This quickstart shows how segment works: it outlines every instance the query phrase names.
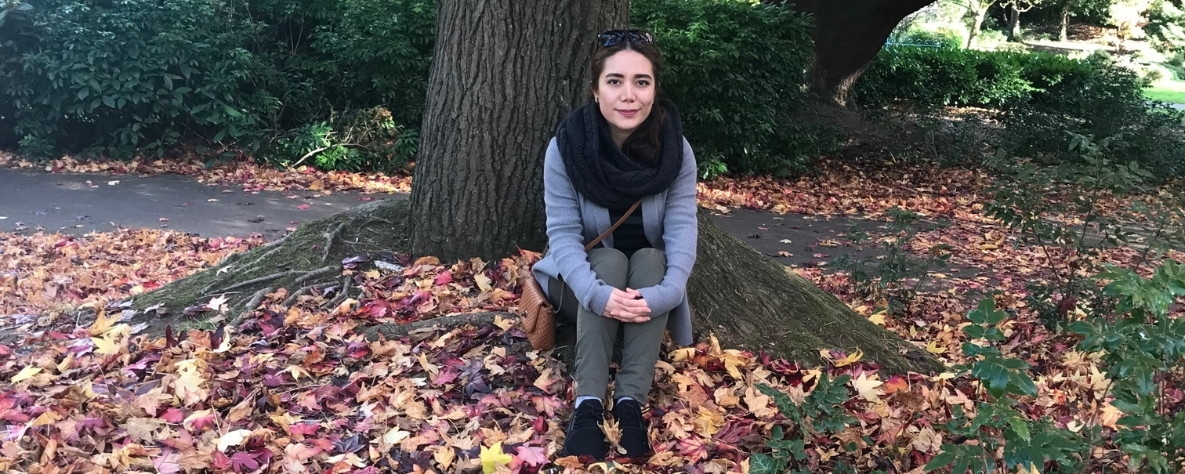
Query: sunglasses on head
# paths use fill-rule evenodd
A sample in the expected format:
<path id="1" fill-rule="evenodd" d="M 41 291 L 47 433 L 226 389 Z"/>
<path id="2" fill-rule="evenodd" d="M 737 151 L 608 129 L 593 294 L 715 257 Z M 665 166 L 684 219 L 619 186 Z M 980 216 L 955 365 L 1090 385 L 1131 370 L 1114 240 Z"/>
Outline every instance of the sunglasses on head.
<path id="1" fill-rule="evenodd" d="M 602 47 L 612 47 L 620 43 L 624 40 L 628 40 L 630 43 L 650 45 L 654 43 L 654 39 L 651 33 L 643 31 L 630 29 L 632 30 L 610 30 L 598 34 L 598 44 Z"/>

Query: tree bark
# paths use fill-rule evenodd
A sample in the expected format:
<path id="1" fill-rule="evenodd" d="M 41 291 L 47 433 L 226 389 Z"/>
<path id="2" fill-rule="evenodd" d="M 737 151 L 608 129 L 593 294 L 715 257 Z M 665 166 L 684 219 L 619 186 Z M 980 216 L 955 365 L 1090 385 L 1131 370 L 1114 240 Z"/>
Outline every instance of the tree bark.
<path id="1" fill-rule="evenodd" d="M 1021 27 L 1020 18 L 1021 10 L 1015 5 L 1010 8 L 1009 15 L 1008 40 L 1014 42 L 1021 41 Z"/>
<path id="2" fill-rule="evenodd" d="M 438 2 L 435 51 L 431 71 L 411 201 L 412 252 L 416 255 L 434 255 L 446 260 L 479 256 L 490 260 L 512 253 L 517 247 L 541 249 L 545 241 L 542 195 L 542 164 L 546 146 L 560 120 L 588 96 L 588 67 L 594 36 L 600 30 L 628 25 L 628 0 L 442 0 Z"/>
<path id="3" fill-rule="evenodd" d="M 793 3 L 796 10 L 813 16 L 815 24 L 812 34 L 815 45 L 815 50 L 810 69 L 810 88 L 816 97 L 826 103 L 842 107 L 846 105 L 848 93 L 871 61 L 875 58 L 894 28 L 902 19 L 935 1 L 926 0 L 766 0 L 772 4 Z"/>
<path id="4" fill-rule="evenodd" d="M 1059 39 L 1060 41 L 1064 42 L 1068 41 L 1068 21 L 1071 10 L 1071 4 L 1069 1 L 1065 1 L 1062 5 L 1060 18 Z"/>
<path id="5" fill-rule="evenodd" d="M 981 9 L 972 11 L 973 18 L 966 47 L 968 49 L 972 49 L 975 45 L 978 38 L 982 30 L 982 25 L 986 18 L 990 5 L 989 5 Z"/>

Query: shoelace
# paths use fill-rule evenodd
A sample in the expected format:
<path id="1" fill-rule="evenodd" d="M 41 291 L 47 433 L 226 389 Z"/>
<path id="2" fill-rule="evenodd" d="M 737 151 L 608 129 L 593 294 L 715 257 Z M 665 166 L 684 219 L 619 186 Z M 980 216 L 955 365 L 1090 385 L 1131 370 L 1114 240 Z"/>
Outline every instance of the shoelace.
<path id="1" fill-rule="evenodd" d="M 591 403 L 587 402 L 580 405 L 576 410 L 572 418 L 571 430 L 576 430 L 593 427 L 597 426 L 600 421 L 600 408 Z"/>
<path id="2" fill-rule="evenodd" d="M 622 404 L 618 414 L 618 419 L 619 425 L 623 430 L 630 429 L 637 429 L 644 432 L 643 420 L 640 408 L 632 407 L 626 404 Z"/>

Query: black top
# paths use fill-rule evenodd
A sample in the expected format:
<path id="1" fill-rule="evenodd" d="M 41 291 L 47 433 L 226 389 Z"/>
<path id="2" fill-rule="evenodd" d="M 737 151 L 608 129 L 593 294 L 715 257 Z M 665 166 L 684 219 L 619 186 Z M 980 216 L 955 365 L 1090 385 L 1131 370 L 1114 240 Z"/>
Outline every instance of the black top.
<path id="1" fill-rule="evenodd" d="M 640 206 L 612 233 L 614 248 L 624 253 L 628 259 L 639 249 L 652 247 L 651 243 L 646 236 L 644 231 L 642 207 Z M 610 209 L 610 222 L 615 223 L 630 209 L 626 208 Z"/>

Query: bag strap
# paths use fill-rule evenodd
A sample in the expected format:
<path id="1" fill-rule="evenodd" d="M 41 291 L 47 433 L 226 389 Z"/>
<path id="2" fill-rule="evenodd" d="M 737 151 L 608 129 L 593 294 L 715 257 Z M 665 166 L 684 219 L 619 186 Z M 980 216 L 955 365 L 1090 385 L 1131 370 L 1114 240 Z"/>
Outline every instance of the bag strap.
<path id="1" fill-rule="evenodd" d="M 619 219 L 607 230 L 591 242 L 585 246 L 585 251 L 591 250 L 594 247 L 615 230 L 631 215 L 633 214 L 643 201 L 639 200 L 634 203 L 624 215 Z"/>

